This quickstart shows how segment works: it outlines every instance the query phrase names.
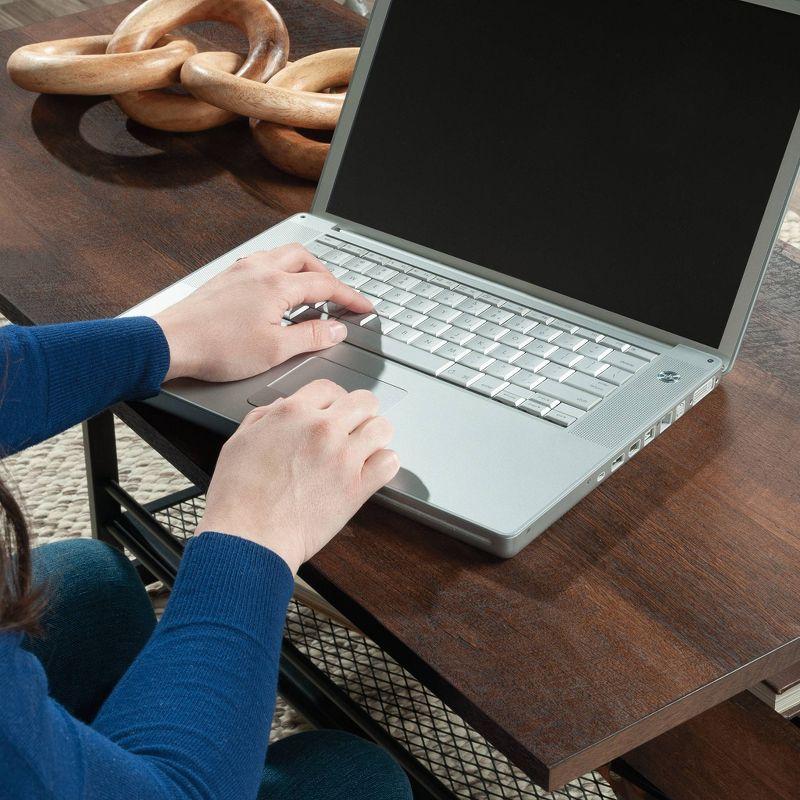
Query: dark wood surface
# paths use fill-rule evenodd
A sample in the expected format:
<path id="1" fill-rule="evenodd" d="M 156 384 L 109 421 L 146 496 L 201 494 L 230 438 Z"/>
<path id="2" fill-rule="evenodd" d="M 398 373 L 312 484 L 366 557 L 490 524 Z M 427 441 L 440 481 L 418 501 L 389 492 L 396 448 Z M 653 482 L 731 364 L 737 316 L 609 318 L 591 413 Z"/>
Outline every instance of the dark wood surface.
<path id="1" fill-rule="evenodd" d="M 672 800 L 708 800 L 712 798 L 741 798 L 745 800 L 796 800 L 800 792 L 800 728 L 783 718 L 749 693 L 742 693 L 666 733 L 626 755 L 624 761 L 661 790 Z"/>
<path id="2" fill-rule="evenodd" d="M 543 785 L 555 786 L 637 747 L 800 659 L 800 490 L 800 386 L 799 253 L 782 246 L 773 259 L 739 363 L 723 386 L 514 559 L 501 562 L 371 503 L 305 570 L 304 577 Z M 242 123 L 199 135 L 169 136 L 128 124 L 110 101 L 32 96 L 11 86 L 3 74 L 0 121 L 0 309 L 16 321 L 45 322 L 114 315 L 289 214 L 309 207 L 314 187 L 275 172 L 257 153 Z M 128 423 L 201 485 L 212 468 L 220 440 L 162 413 L 137 404 L 119 410 Z M 293 35 L 293 55 L 358 42 L 362 22 L 328 1 L 275 0 Z M 30 40 L 110 31 L 131 2 L 0 34 L 1 55 Z"/>

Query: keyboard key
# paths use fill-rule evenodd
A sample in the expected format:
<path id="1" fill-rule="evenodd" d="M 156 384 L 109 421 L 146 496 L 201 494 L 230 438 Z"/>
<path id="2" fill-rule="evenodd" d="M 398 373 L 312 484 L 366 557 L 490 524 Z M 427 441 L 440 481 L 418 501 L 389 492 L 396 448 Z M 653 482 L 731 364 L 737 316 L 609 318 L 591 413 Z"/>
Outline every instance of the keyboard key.
<path id="1" fill-rule="evenodd" d="M 410 309 L 423 314 L 427 314 L 430 310 L 436 306 L 435 302 L 423 297 L 415 296 L 406 304 L 406 308 Z"/>
<path id="2" fill-rule="evenodd" d="M 647 361 L 651 361 L 655 358 L 657 354 L 637 346 L 632 345 L 625 351 L 627 355 L 634 356 L 638 358 L 644 359 Z"/>
<path id="3" fill-rule="evenodd" d="M 338 279 L 339 278 L 348 271 L 343 267 L 338 266 L 334 265 L 330 265 L 326 264 L 326 265 L 333 276 Z"/>
<path id="4" fill-rule="evenodd" d="M 633 374 L 624 370 L 609 365 L 601 374 L 603 380 L 614 384 L 618 386 L 624 383 L 633 376 Z"/>
<path id="5" fill-rule="evenodd" d="M 496 347 L 496 342 L 480 335 L 472 335 L 467 341 L 465 346 L 472 350 L 482 353 L 488 353 Z"/>
<path id="6" fill-rule="evenodd" d="M 428 279 L 430 282 L 450 290 L 455 289 L 459 285 L 457 281 L 455 281 L 436 275 L 432 275 L 432 277 Z"/>
<path id="7" fill-rule="evenodd" d="M 385 257 L 373 252 L 367 251 L 361 256 L 376 263 L 381 263 Z"/>
<path id="8" fill-rule="evenodd" d="M 531 391 L 531 398 L 532 401 L 547 408 L 553 408 L 558 405 L 560 401 L 557 399 L 544 394 L 538 391 Z"/>
<path id="9" fill-rule="evenodd" d="M 412 267 L 407 270 L 407 274 L 411 275 L 420 279 L 420 280 L 427 281 L 434 277 L 434 274 L 430 272 L 420 268 Z"/>
<path id="10" fill-rule="evenodd" d="M 563 427 L 567 427 L 576 421 L 576 418 L 561 411 L 560 406 L 547 412 L 543 419 L 553 422 Z"/>
<path id="11" fill-rule="evenodd" d="M 523 334 L 528 333 L 537 323 L 535 320 L 529 319 L 515 314 L 504 322 L 503 325 L 513 331 Z"/>
<path id="12" fill-rule="evenodd" d="M 316 257 L 320 257 L 331 250 L 331 246 L 323 243 L 319 241 L 314 241 L 305 245 L 306 249 L 310 252 Z"/>
<path id="13" fill-rule="evenodd" d="M 388 257 L 382 257 L 382 263 L 387 266 L 391 267 L 400 272 L 406 272 L 410 267 L 410 265 L 404 263 Z"/>
<path id="14" fill-rule="evenodd" d="M 453 308 L 457 307 L 460 303 L 466 299 L 465 295 L 448 290 L 444 290 L 436 296 L 437 303 Z"/>
<path id="15" fill-rule="evenodd" d="M 526 318 L 531 319 L 538 322 L 538 323 L 549 324 L 554 318 L 550 315 L 545 314 L 536 310 L 528 309 L 526 314 Z"/>
<path id="16" fill-rule="evenodd" d="M 570 334 L 577 330 L 578 326 L 576 324 L 572 323 L 556 318 L 554 318 L 549 324 L 553 327 L 558 328 Z"/>
<path id="17" fill-rule="evenodd" d="M 603 357 L 603 361 L 626 371 L 633 373 L 646 366 L 648 362 L 618 351 L 612 351 Z"/>
<path id="18" fill-rule="evenodd" d="M 501 343 L 518 349 L 522 349 L 526 345 L 532 341 L 531 337 L 520 333 L 516 331 L 512 330 L 502 336 L 499 340 Z"/>
<path id="19" fill-rule="evenodd" d="M 515 407 L 527 399 L 528 395 L 517 387 L 510 385 L 495 394 L 494 399 L 510 406 Z"/>
<path id="20" fill-rule="evenodd" d="M 587 392 L 584 392 L 554 380 L 546 380 L 537 387 L 537 392 L 567 403 L 580 409 L 587 411 L 596 405 L 600 402 L 600 398 Z"/>
<path id="21" fill-rule="evenodd" d="M 491 375 L 504 381 L 508 381 L 514 373 L 518 371 L 518 368 L 510 364 L 495 359 L 482 370 L 485 373 Z"/>
<path id="22" fill-rule="evenodd" d="M 428 334 L 439 337 L 441 333 L 445 331 L 450 327 L 448 324 L 436 319 L 428 318 L 418 325 L 417 328 Z"/>
<path id="23" fill-rule="evenodd" d="M 405 325 L 400 324 L 387 334 L 392 338 L 405 343 L 410 343 L 420 336 L 424 334 Z"/>
<path id="24" fill-rule="evenodd" d="M 492 357 L 469 349 L 468 354 L 459 359 L 459 363 L 477 370 L 482 370 L 493 361 Z"/>
<path id="25" fill-rule="evenodd" d="M 452 324 L 463 329 L 473 332 L 482 325 L 484 324 L 484 320 L 471 314 L 462 312 L 452 319 Z"/>
<path id="26" fill-rule="evenodd" d="M 362 326 L 368 329 L 373 330 L 385 335 L 395 328 L 399 324 L 389 319 L 383 318 L 379 316 L 374 316 Z"/>
<path id="27" fill-rule="evenodd" d="M 437 305 L 429 311 L 428 315 L 433 318 L 449 324 L 460 315 L 460 312 L 453 308 L 443 305 Z"/>
<path id="28" fill-rule="evenodd" d="M 497 344 L 499 345 L 490 351 L 493 358 L 509 363 L 515 363 L 517 359 L 524 355 L 522 351 L 504 344 Z"/>
<path id="29" fill-rule="evenodd" d="M 405 307 L 400 313 L 396 315 L 393 319 L 402 325 L 405 325 L 414 328 L 427 318 L 423 315 Z"/>
<path id="30" fill-rule="evenodd" d="M 370 279 L 359 288 L 360 292 L 379 297 L 380 297 L 391 289 L 389 285 L 374 279 Z"/>
<path id="31" fill-rule="evenodd" d="M 616 350 L 623 351 L 627 350 L 630 346 L 629 344 L 613 337 L 607 336 L 604 335 L 601 341 L 603 344 Z"/>
<path id="32" fill-rule="evenodd" d="M 512 312 L 503 310 L 502 308 L 490 307 L 478 315 L 486 320 L 497 325 L 502 325 L 507 320 L 514 316 Z"/>
<path id="33" fill-rule="evenodd" d="M 340 281 L 353 288 L 357 288 L 369 281 L 369 279 L 366 275 L 362 275 L 356 272 L 348 271 L 339 278 Z"/>
<path id="34" fill-rule="evenodd" d="M 553 345 L 539 340 L 535 340 L 524 346 L 522 349 L 531 354 L 538 356 L 542 358 L 546 358 L 557 349 L 557 345 Z"/>
<path id="35" fill-rule="evenodd" d="M 530 335 L 538 339 L 548 342 L 550 342 L 563 332 L 558 329 L 542 323 L 531 330 Z"/>
<path id="36" fill-rule="evenodd" d="M 601 360 L 606 355 L 612 351 L 612 349 L 604 345 L 593 342 L 588 342 L 577 349 L 578 352 L 587 357 L 597 360 Z"/>
<path id="37" fill-rule="evenodd" d="M 460 345 L 463 345 L 470 340 L 474 338 L 474 334 L 462 329 L 454 327 L 451 327 L 446 330 L 439 333 L 439 336 L 447 341 Z"/>
<path id="38" fill-rule="evenodd" d="M 337 247 L 341 242 L 341 241 L 333 237 L 326 235 L 322 235 L 317 238 L 317 241 L 322 243 L 327 244 L 331 247 Z"/>
<path id="39" fill-rule="evenodd" d="M 389 280 L 389 283 L 398 288 L 408 291 L 420 283 L 420 279 L 407 274 L 399 274 Z"/>
<path id="40" fill-rule="evenodd" d="M 431 353 L 436 352 L 444 345 L 448 344 L 443 340 L 424 333 L 412 341 L 413 347 L 417 347 Z"/>
<path id="41" fill-rule="evenodd" d="M 477 299 L 481 292 L 473 287 L 468 286 L 464 284 L 458 284 L 454 287 L 454 290 L 467 296 L 468 298 Z"/>
<path id="42" fill-rule="evenodd" d="M 550 410 L 549 406 L 538 403 L 533 400 L 525 400 L 517 407 L 535 416 L 542 417 Z"/>
<path id="43" fill-rule="evenodd" d="M 602 334 L 592 330 L 580 327 L 574 333 L 579 336 L 583 337 L 592 342 L 599 342 L 602 338 Z"/>
<path id="44" fill-rule="evenodd" d="M 383 300 L 393 303 L 404 306 L 408 301 L 412 299 L 414 295 L 404 290 L 397 288 L 393 288 L 383 296 Z"/>
<path id="45" fill-rule="evenodd" d="M 315 305 L 321 311 L 323 315 L 327 315 L 329 317 L 338 317 L 347 312 L 348 311 L 347 307 L 336 303 L 332 301 L 326 301 Z"/>
<path id="46" fill-rule="evenodd" d="M 438 355 L 456 362 L 460 361 L 463 357 L 472 352 L 471 351 L 456 344 L 442 340 L 445 343 L 437 350 Z"/>
<path id="47" fill-rule="evenodd" d="M 481 373 L 460 364 L 453 364 L 439 373 L 439 377 L 463 387 L 467 387 L 474 381 L 481 377 Z"/>
<path id="48" fill-rule="evenodd" d="M 403 307 L 389 302 L 382 298 L 377 312 L 379 316 L 391 319 L 403 310 Z"/>
<path id="49" fill-rule="evenodd" d="M 506 300 L 502 305 L 502 309 L 505 311 L 509 311 L 516 315 L 524 315 L 528 309 L 525 307 L 514 302 Z"/>
<path id="50" fill-rule="evenodd" d="M 457 307 L 462 311 L 468 314 L 475 315 L 479 314 L 489 308 L 490 308 L 489 304 L 479 300 L 469 297 L 467 297 L 459 303 Z"/>
<path id="51" fill-rule="evenodd" d="M 440 287 L 430 283 L 420 282 L 415 286 L 413 290 L 416 295 L 430 299 L 434 298 L 444 290 Z"/>
<path id="52" fill-rule="evenodd" d="M 596 377 L 609 368 L 608 365 L 586 357 L 585 357 L 573 367 L 575 370 L 584 374 Z"/>
<path id="53" fill-rule="evenodd" d="M 358 256 L 362 256 L 368 252 L 364 249 L 354 245 L 344 242 L 340 242 L 338 246 L 340 250 L 344 250 Z"/>
<path id="54" fill-rule="evenodd" d="M 479 299 L 490 304 L 491 305 L 498 306 L 502 305 L 504 301 L 502 299 L 484 292 L 481 292 L 476 295 L 477 299 Z"/>
<path id="55" fill-rule="evenodd" d="M 544 376 L 539 376 L 528 370 L 524 369 L 520 369 L 510 377 L 511 383 L 528 390 L 532 389 L 545 380 Z"/>
<path id="56" fill-rule="evenodd" d="M 371 264 L 370 268 L 367 270 L 366 274 L 373 278 L 383 282 L 387 282 L 398 275 L 397 271 L 382 265 Z"/>
<path id="57" fill-rule="evenodd" d="M 354 258 L 349 261 L 346 264 L 347 269 L 361 274 L 365 274 L 374 266 L 373 262 L 360 258 Z"/>
<path id="58" fill-rule="evenodd" d="M 574 407 L 562 402 L 556 408 L 557 410 L 575 418 L 579 419 L 587 413 L 581 409 Z"/>
<path id="59" fill-rule="evenodd" d="M 560 382 L 573 373 L 574 371 L 563 366 L 550 362 L 539 370 L 538 373 L 555 382 Z"/>
<path id="60" fill-rule="evenodd" d="M 549 362 L 542 358 L 526 352 L 515 361 L 516 365 L 523 369 L 533 372 L 537 372 L 547 365 Z"/>
<path id="61" fill-rule="evenodd" d="M 606 397 L 616 389 L 616 386 L 605 381 L 577 372 L 563 380 L 565 384 L 593 394 L 602 398 Z"/>
<path id="62" fill-rule="evenodd" d="M 326 262 L 338 265 L 343 265 L 354 258 L 352 254 L 339 250 L 332 250 L 325 254 L 325 260 Z"/>
<path id="63" fill-rule="evenodd" d="M 575 351 L 583 345 L 587 343 L 586 339 L 566 333 L 563 333 L 554 339 L 553 343 L 557 344 L 558 346 L 568 350 Z"/>
<path id="64" fill-rule="evenodd" d="M 492 322 L 484 322 L 481 326 L 476 329 L 475 332 L 480 335 L 493 340 L 498 340 L 508 332 L 508 329 L 496 324 Z"/>
<path id="65" fill-rule="evenodd" d="M 548 358 L 559 365 L 571 368 L 583 358 L 583 356 L 579 354 L 563 348 L 557 348 Z"/>
<path id="66" fill-rule="evenodd" d="M 323 315 L 318 308 L 312 308 L 305 306 L 307 307 L 301 307 L 303 310 L 294 310 L 289 318 L 293 323 L 297 324 L 319 318 Z"/>
<path id="67" fill-rule="evenodd" d="M 372 313 L 358 314 L 349 312 L 340 316 L 339 320 L 353 326 L 364 326 L 369 321 L 373 319 L 376 315 Z"/>
<path id="68" fill-rule="evenodd" d="M 468 385 L 471 390 L 487 396 L 492 397 L 508 385 L 506 382 L 490 375 L 483 374 L 477 379 Z"/>

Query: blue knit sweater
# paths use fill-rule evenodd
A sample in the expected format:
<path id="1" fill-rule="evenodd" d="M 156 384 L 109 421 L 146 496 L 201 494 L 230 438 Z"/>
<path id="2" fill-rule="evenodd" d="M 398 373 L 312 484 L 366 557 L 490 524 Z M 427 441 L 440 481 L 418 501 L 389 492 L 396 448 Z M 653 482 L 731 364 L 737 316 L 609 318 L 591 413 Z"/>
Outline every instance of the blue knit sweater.
<path id="1" fill-rule="evenodd" d="M 49 697 L 45 674 L 36 657 L 21 649 L 21 635 L 0 632 L 0 798 L 18 800 L 168 800 L 255 799 L 265 759 L 274 705 L 282 627 L 294 580 L 284 560 L 265 548 L 235 536 L 206 531 L 188 545 L 168 607 L 152 638 L 89 726 L 80 723 Z M 169 348 L 160 327 L 148 317 L 29 328 L 0 327 L 0 450 L 6 454 L 34 444 L 122 400 L 149 397 L 157 392 L 169 365 Z"/>

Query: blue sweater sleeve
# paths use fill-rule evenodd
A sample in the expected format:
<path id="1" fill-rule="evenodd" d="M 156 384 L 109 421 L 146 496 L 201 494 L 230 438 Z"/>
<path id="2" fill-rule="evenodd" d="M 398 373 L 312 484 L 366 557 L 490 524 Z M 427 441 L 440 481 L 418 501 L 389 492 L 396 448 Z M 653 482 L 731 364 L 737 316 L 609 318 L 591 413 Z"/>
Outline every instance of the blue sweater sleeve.
<path id="1" fill-rule="evenodd" d="M 35 657 L 21 650 L 18 636 L 0 635 L 0 763 L 4 764 L 0 796 L 36 800 L 134 800 L 246 800 L 255 798 L 263 768 L 275 700 L 281 633 L 294 579 L 284 561 L 269 550 L 239 537 L 204 532 L 188 545 L 167 610 L 148 644 L 107 700 L 91 727 L 79 723 L 48 697 L 43 670 Z"/>
<path id="2" fill-rule="evenodd" d="M 50 437 L 122 400 L 142 399 L 156 394 L 168 370 L 170 357 L 167 341 L 159 325 L 148 316 L 31 327 L 9 326 L 0 327 L 0 456 L 12 453 Z"/>

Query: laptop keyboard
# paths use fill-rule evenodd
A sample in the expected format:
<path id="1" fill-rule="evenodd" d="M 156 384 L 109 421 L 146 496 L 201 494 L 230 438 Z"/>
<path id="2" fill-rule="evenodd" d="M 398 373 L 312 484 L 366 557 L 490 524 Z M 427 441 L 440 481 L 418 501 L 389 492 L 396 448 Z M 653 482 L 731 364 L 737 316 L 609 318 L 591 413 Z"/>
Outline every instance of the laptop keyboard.
<path id="1" fill-rule="evenodd" d="M 655 357 L 655 353 L 563 320 L 535 307 L 524 306 L 325 235 L 305 246 L 325 263 L 335 277 L 367 296 L 375 307 L 375 313 L 358 315 L 331 302 L 293 308 L 285 314 L 286 325 L 310 319 L 336 317 L 348 326 L 348 342 L 566 428 L 600 404 Z"/>

